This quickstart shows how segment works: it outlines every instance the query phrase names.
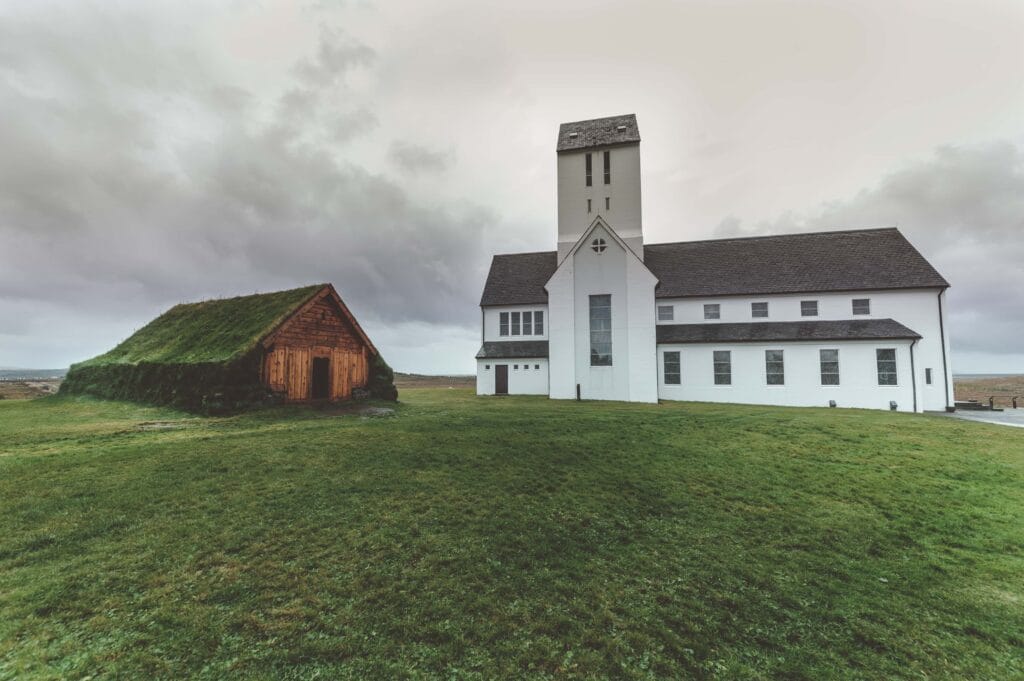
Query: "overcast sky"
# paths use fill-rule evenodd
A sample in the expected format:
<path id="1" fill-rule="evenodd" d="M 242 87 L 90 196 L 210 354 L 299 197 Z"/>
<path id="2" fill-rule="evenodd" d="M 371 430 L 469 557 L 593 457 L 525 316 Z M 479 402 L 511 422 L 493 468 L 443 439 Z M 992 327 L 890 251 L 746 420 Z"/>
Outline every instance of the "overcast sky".
<path id="1" fill-rule="evenodd" d="M 479 343 L 479 297 L 492 253 L 555 249 L 555 139 L 559 122 L 636 112 L 641 130 L 645 237 L 650 243 L 753 234 L 897 225 L 949 281 L 953 369 L 958 372 L 1024 371 L 1024 2 L 692 0 L 609 2 L 439 0 L 399 2 L 58 2 L 6 0 L 0 4 L 0 366 L 61 367 L 105 351 L 175 303 L 331 281 L 396 370 L 471 373 Z"/>

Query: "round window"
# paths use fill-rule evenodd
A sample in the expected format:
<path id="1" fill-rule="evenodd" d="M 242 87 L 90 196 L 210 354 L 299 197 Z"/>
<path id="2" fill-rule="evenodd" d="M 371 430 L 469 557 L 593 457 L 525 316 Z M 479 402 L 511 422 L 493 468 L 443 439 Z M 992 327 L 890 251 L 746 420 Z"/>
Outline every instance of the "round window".
<path id="1" fill-rule="evenodd" d="M 591 247 L 594 252 L 601 253 L 606 249 L 606 243 L 604 239 L 599 237 L 592 241 Z"/>

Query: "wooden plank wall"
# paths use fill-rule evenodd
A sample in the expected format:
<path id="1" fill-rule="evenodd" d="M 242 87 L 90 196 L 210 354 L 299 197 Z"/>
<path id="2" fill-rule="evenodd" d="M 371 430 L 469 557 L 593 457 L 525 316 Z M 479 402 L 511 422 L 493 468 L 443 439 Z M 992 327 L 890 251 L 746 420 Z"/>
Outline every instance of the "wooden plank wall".
<path id="1" fill-rule="evenodd" d="M 348 399 L 353 388 L 367 386 L 369 351 L 330 300 L 321 300 L 288 323 L 275 338 L 273 350 L 265 354 L 263 381 L 270 389 L 284 394 L 286 401 L 296 401 L 309 399 L 311 384 L 312 360 L 316 357 L 328 357 L 331 361 L 331 399 Z"/>

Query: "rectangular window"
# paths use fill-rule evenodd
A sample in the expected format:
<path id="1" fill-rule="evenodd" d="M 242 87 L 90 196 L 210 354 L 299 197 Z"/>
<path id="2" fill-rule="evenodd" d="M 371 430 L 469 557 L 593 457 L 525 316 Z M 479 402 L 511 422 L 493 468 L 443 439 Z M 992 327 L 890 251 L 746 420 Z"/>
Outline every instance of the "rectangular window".
<path id="1" fill-rule="evenodd" d="M 609 210 L 610 208 L 610 197 L 605 197 L 605 206 L 606 210 Z"/>
<path id="2" fill-rule="evenodd" d="M 603 151 L 604 169 L 604 184 L 609 186 L 610 182 L 610 151 Z"/>
<path id="3" fill-rule="evenodd" d="M 516 336 L 520 335 L 521 331 L 521 327 L 520 323 L 521 313 L 519 312 L 511 312 L 511 335 Z"/>
<path id="4" fill-rule="evenodd" d="M 718 385 L 731 385 L 731 351 L 713 351 L 714 384 Z"/>
<path id="5" fill-rule="evenodd" d="M 499 336 L 509 336 L 509 312 L 501 312 L 499 320 Z"/>
<path id="6" fill-rule="evenodd" d="M 720 319 L 720 304 L 706 304 L 703 306 L 704 314 L 704 319 Z"/>
<path id="7" fill-rule="evenodd" d="M 522 313 L 522 332 L 524 336 L 529 335 L 533 335 L 532 322 L 532 317 L 533 313 L 531 311 L 527 311 Z"/>
<path id="8" fill-rule="evenodd" d="M 896 350 L 891 347 L 886 349 L 876 349 L 877 373 L 879 385 L 897 385 L 897 375 Z"/>
<path id="9" fill-rule="evenodd" d="M 515 365 L 514 366 L 514 370 L 519 370 L 519 365 L 517 364 Z"/>
<path id="10" fill-rule="evenodd" d="M 590 362 L 591 366 L 612 366 L 611 311 L 611 295 L 589 295 L 590 315 L 590 331 L 591 353 Z"/>
<path id="11" fill-rule="evenodd" d="M 931 385 L 932 383 L 932 369 L 930 368 L 926 368 L 925 371 L 925 378 L 926 384 Z"/>
<path id="12" fill-rule="evenodd" d="M 543 335 L 544 331 L 544 312 L 539 310 L 534 312 L 534 335 Z"/>
<path id="13" fill-rule="evenodd" d="M 751 305 L 751 314 L 753 318 L 768 318 L 768 302 L 753 302 Z"/>
<path id="14" fill-rule="evenodd" d="M 801 301 L 801 315 L 806 317 L 809 316 L 818 316 L 818 301 L 813 300 L 811 301 Z"/>
<path id="15" fill-rule="evenodd" d="M 855 315 L 866 315 L 870 314 L 870 299 L 852 299 L 852 313 Z"/>
<path id="16" fill-rule="evenodd" d="M 586 186 L 592 186 L 592 154 L 588 152 L 585 156 L 586 174 Z"/>
<path id="17" fill-rule="evenodd" d="M 822 349 L 819 351 L 820 359 L 820 377 L 821 385 L 839 385 L 839 349 Z"/>
<path id="18" fill-rule="evenodd" d="M 659 321 L 670 321 L 674 320 L 674 306 L 671 305 L 657 306 L 657 317 Z"/>
<path id="19" fill-rule="evenodd" d="M 484 369 L 486 370 L 490 370 L 490 365 L 485 365 Z"/>
<path id="20" fill-rule="evenodd" d="M 782 350 L 765 350 L 766 370 L 766 379 L 768 385 L 784 385 L 784 359 Z"/>
<path id="21" fill-rule="evenodd" d="M 535 364 L 537 365 L 533 365 L 535 366 L 535 370 L 539 370 L 540 369 L 540 365 L 539 364 Z"/>
<path id="22" fill-rule="evenodd" d="M 587 201 L 587 212 L 590 213 L 592 212 L 592 199 L 588 198 Z"/>
<path id="23" fill-rule="evenodd" d="M 664 383 L 667 385 L 679 385 L 681 382 L 680 351 L 667 351 L 663 353 L 664 377 Z"/>

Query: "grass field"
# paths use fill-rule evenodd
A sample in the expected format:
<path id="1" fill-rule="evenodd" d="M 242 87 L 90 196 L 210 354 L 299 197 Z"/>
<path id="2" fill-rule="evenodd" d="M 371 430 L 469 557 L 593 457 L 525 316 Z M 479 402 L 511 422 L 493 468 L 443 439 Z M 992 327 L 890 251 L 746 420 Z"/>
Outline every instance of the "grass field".
<path id="1" fill-rule="evenodd" d="M 365 418 L 349 413 L 280 409 L 227 418 L 204 418 L 121 403 L 65 398 L 0 402 L 0 678 L 429 678 L 1014 679 L 1024 674 L 1024 431 L 936 417 L 875 412 L 690 404 L 640 405 L 552 402 L 542 398 L 476 398 L 467 390 L 406 390 L 394 416 Z"/>

